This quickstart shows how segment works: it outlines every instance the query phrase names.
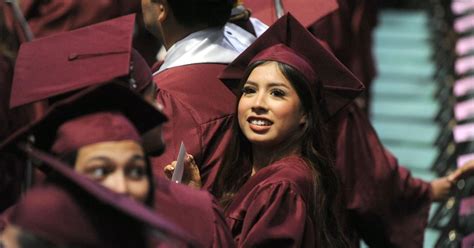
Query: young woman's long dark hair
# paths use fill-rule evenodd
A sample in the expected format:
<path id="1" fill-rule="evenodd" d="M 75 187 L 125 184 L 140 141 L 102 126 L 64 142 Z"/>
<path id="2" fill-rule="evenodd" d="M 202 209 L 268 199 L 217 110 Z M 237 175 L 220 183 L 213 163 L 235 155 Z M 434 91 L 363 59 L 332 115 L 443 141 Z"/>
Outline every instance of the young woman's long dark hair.
<path id="1" fill-rule="evenodd" d="M 321 87 L 319 83 L 316 89 L 310 89 L 312 87 L 303 75 L 290 66 L 277 61 L 280 70 L 296 91 L 306 114 L 307 120 L 302 132 L 294 136 L 290 142 L 286 141 L 270 160 L 273 162 L 288 155 L 287 151 L 296 145 L 300 146 L 301 155 L 306 161 L 312 172 L 314 183 L 314 196 L 315 202 L 308 202 L 308 211 L 317 228 L 315 233 L 318 247 L 348 247 L 349 245 L 344 235 L 337 216 L 339 208 L 338 204 L 339 184 L 331 157 L 330 145 L 326 136 L 326 129 L 321 109 L 325 104 L 321 95 Z M 227 208 L 238 191 L 250 177 L 252 172 L 252 152 L 251 145 L 240 129 L 238 121 L 236 118 L 233 123 L 231 139 L 224 157 L 223 163 L 218 173 L 216 182 L 213 191 L 223 206 Z M 259 61 L 250 65 L 241 83 L 243 85 L 251 72 L 258 66 L 269 61 Z"/>

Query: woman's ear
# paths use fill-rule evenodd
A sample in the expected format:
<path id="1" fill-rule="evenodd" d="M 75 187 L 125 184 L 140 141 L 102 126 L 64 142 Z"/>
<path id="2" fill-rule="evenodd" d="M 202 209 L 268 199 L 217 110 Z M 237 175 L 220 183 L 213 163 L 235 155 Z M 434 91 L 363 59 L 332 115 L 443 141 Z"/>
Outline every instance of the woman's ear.
<path id="1" fill-rule="evenodd" d="M 301 118 L 300 119 L 299 124 L 303 126 L 304 125 L 306 124 L 307 120 L 307 115 L 306 114 L 302 114 Z"/>

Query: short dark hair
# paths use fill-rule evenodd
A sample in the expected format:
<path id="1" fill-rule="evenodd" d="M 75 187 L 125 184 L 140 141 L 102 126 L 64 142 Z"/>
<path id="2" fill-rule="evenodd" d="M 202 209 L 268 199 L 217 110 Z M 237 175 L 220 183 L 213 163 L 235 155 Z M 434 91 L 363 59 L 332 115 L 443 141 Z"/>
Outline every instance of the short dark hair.
<path id="1" fill-rule="evenodd" d="M 173 13 L 178 22 L 182 25 L 190 27 L 194 26 L 198 24 L 202 25 L 203 24 L 209 27 L 219 27 L 224 26 L 229 19 L 231 14 L 231 10 L 236 0 L 167 0 Z"/>

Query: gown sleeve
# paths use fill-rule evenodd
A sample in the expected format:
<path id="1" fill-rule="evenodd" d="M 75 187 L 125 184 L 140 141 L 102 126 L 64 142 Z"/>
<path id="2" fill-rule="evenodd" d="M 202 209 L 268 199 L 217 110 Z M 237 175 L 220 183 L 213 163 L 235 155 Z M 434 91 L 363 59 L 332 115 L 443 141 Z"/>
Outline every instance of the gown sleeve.
<path id="1" fill-rule="evenodd" d="M 166 165 L 177 159 L 178 154 L 181 141 L 185 144 L 187 153 L 192 154 L 197 164 L 201 166 L 202 162 L 201 153 L 202 145 L 199 138 L 201 134 L 199 126 L 193 118 L 193 116 L 185 106 L 179 102 L 180 101 L 164 90 L 159 90 L 157 97 L 157 102 L 163 105 L 163 111 L 166 116 L 170 117 L 168 121 L 162 125 L 162 129 L 163 139 L 167 149 L 158 157 L 152 158 L 153 169 L 155 176 L 164 177 L 164 172 L 163 170 Z"/>
<path id="2" fill-rule="evenodd" d="M 365 115 L 355 106 L 350 106 L 346 119 L 340 122 L 337 144 L 336 168 L 340 174 L 343 186 L 345 203 L 350 217 L 349 221 L 358 233 L 370 247 L 421 247 L 423 243 L 424 230 L 426 227 L 431 200 L 431 187 L 429 183 L 411 176 L 408 170 L 400 165 L 395 157 L 387 151 L 378 138 L 377 134 Z"/>
<path id="3" fill-rule="evenodd" d="M 240 234 L 234 238 L 238 247 L 314 247 L 314 236 L 313 225 L 307 213 L 307 207 L 302 195 L 297 192 L 291 183 L 281 182 L 281 183 L 266 185 L 257 190 L 253 197 L 249 198 L 252 202 L 249 206 L 242 222 L 242 230 Z"/>

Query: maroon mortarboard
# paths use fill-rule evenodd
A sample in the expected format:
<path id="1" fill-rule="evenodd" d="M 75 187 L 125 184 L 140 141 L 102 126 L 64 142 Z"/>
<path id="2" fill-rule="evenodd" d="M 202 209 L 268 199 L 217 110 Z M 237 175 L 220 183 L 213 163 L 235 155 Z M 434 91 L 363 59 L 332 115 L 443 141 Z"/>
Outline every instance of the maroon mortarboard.
<path id="1" fill-rule="evenodd" d="M 16 63 L 10 101 L 11 108 L 67 93 L 87 87 L 119 79 L 133 90 L 139 92 L 152 82 L 152 77 L 150 69 L 143 58 L 132 47 L 132 41 L 136 16 L 132 14 L 72 31 L 58 34 L 39 39 L 23 44 L 20 48 Z"/>
<path id="2" fill-rule="evenodd" d="M 0 149 L 14 146 L 15 142 L 34 137 L 34 146 L 44 151 L 62 155 L 78 149 L 82 146 L 99 142 L 129 139 L 141 141 L 140 136 L 157 127 L 167 119 L 158 109 L 147 102 L 138 95 L 122 85 L 114 84 L 106 84 L 85 89 L 51 106 L 50 110 L 41 119 L 22 128 L 7 138 L 5 142 L 0 145 Z M 144 147 L 147 152 L 154 148 Z"/>
<path id="3" fill-rule="evenodd" d="M 338 8 L 338 4 L 336 0 L 244 0 L 244 5 L 251 10 L 253 16 L 254 16 L 269 26 L 276 22 L 279 18 L 280 13 L 283 15 L 289 12 L 293 15 L 306 27 L 311 25 L 321 18 L 336 10 Z"/>
<path id="4" fill-rule="evenodd" d="M 333 116 L 340 110 L 354 100 L 364 89 L 363 84 L 330 52 L 290 14 L 288 14 L 281 18 L 263 34 L 249 47 L 230 64 L 226 68 L 220 76 L 220 79 L 235 93 L 240 92 L 239 86 L 248 66 L 252 63 L 258 60 L 265 60 L 282 62 L 291 66 L 302 73 L 311 83 L 316 84 L 321 83 L 323 88 L 322 96 L 326 105 L 326 109 L 327 119 Z"/>
<path id="5" fill-rule="evenodd" d="M 82 194 L 78 194 L 66 189 L 64 185 L 60 187 L 52 184 L 47 185 L 42 185 L 29 191 L 22 199 L 12 210 L 9 217 L 10 223 L 20 228 L 22 232 L 26 232 L 47 241 L 52 243 L 57 246 L 100 247 L 145 247 L 147 240 L 144 230 L 140 230 L 138 222 L 114 209 L 102 206 L 95 200 Z M 95 204 L 95 208 L 91 208 L 91 204 Z M 112 239 L 112 231 L 116 234 Z"/>
<path id="6" fill-rule="evenodd" d="M 39 189 L 33 188 L 31 193 L 27 193 L 21 202 L 14 206 L 7 216 L 9 222 L 22 228 L 29 232 L 58 245 L 69 245 L 81 247 L 144 247 L 137 244 L 146 244 L 146 235 L 150 235 L 163 242 L 186 244 L 192 246 L 196 244 L 194 236 L 189 234 L 162 215 L 125 195 L 115 193 L 95 182 L 76 172 L 68 165 L 61 162 L 54 157 L 33 148 L 25 147 L 27 154 L 34 158 L 42 161 L 60 174 L 62 178 L 39 186 Z"/>

